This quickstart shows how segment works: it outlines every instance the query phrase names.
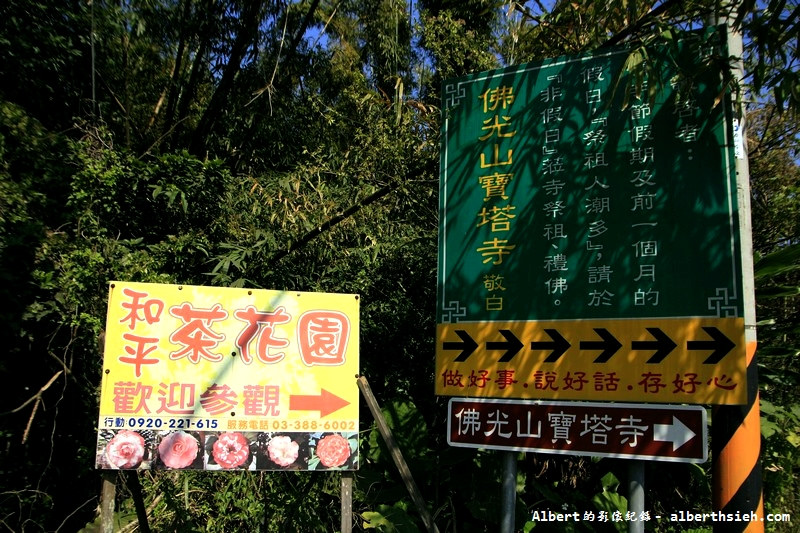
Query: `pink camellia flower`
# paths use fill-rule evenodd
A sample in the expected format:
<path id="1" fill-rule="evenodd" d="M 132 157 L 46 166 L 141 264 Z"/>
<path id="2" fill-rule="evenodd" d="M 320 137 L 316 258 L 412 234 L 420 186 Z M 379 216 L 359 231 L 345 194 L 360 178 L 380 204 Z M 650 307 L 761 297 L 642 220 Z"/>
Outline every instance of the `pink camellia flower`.
<path id="1" fill-rule="evenodd" d="M 182 431 L 176 431 L 163 438 L 159 444 L 158 451 L 161 459 L 165 466 L 177 469 L 186 467 L 192 464 L 196 457 L 199 449 L 196 439 L 191 435 Z"/>
<path id="2" fill-rule="evenodd" d="M 236 432 L 227 432 L 219 435 L 213 446 L 212 452 L 214 460 L 219 466 L 226 469 L 230 469 L 238 467 L 244 464 L 249 457 L 249 443 L 245 437 L 240 433 Z"/>
<path id="3" fill-rule="evenodd" d="M 316 453 L 320 460 L 320 463 L 326 467 L 337 467 L 342 465 L 349 459 L 351 451 L 348 440 L 338 434 L 331 434 L 319 440 L 317 446 Z"/>
<path id="4" fill-rule="evenodd" d="M 108 443 L 105 450 L 105 456 L 108 462 L 112 467 L 120 469 L 137 468 L 143 459 L 145 451 L 145 442 L 143 437 L 139 433 L 128 430 L 120 430 Z"/>
<path id="5" fill-rule="evenodd" d="M 299 445 L 287 436 L 278 436 L 271 439 L 268 445 L 269 456 L 272 461 L 280 466 L 288 466 L 295 462 L 298 457 Z"/>

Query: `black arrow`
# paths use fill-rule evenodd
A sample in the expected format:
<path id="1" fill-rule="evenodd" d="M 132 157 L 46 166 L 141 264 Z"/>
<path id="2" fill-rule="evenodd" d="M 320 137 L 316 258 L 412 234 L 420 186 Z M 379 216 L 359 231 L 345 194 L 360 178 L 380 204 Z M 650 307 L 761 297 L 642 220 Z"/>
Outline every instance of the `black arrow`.
<path id="1" fill-rule="evenodd" d="M 656 340 L 652 341 L 631 341 L 631 350 L 655 350 L 655 353 L 645 362 L 648 364 L 654 364 L 659 363 L 677 346 L 670 337 L 667 336 L 663 331 L 658 328 L 645 328 Z"/>
<path id="2" fill-rule="evenodd" d="M 703 364 L 716 364 L 737 345 L 715 327 L 702 327 L 713 340 L 695 340 L 687 341 L 687 350 L 694 350 L 698 351 L 713 350 L 710 356 L 703 361 Z"/>
<path id="3" fill-rule="evenodd" d="M 465 330 L 455 330 L 456 335 L 464 342 L 449 341 L 443 342 L 442 346 L 444 350 L 461 350 L 461 352 L 455 360 L 457 362 L 463 362 L 474 352 L 478 345 L 469 335 Z"/>
<path id="4" fill-rule="evenodd" d="M 506 352 L 499 360 L 499 362 L 509 362 L 516 355 L 523 346 L 523 345 L 515 335 L 509 330 L 502 329 L 498 331 L 506 340 L 506 342 L 486 342 L 486 350 L 506 350 Z"/>
<path id="5" fill-rule="evenodd" d="M 552 363 L 557 361 L 571 346 L 569 342 L 555 329 L 543 329 L 549 335 L 552 341 L 538 341 L 531 342 L 530 346 L 532 350 L 552 350 L 550 354 L 545 360 L 544 362 Z"/>
<path id="6" fill-rule="evenodd" d="M 623 346 L 620 342 L 604 328 L 593 328 L 596 333 L 604 340 L 600 341 L 581 341 L 579 346 L 581 350 L 603 350 L 601 354 L 593 361 L 596 363 L 605 363 Z"/>

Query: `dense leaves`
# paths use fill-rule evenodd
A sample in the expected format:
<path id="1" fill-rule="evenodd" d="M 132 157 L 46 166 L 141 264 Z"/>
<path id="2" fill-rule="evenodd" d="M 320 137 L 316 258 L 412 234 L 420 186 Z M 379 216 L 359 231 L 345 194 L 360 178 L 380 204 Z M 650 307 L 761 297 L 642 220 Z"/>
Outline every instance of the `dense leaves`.
<path id="1" fill-rule="evenodd" d="M 0 12 L 0 188 L 0 336 L 5 342 L 0 368 L 3 378 L 0 522 L 14 532 L 95 529 L 101 474 L 93 469 L 107 284 L 111 279 L 361 294 L 361 371 L 367 375 L 441 531 L 495 531 L 498 523 L 500 460 L 496 453 L 447 447 L 443 401 L 433 396 L 433 374 L 440 81 L 471 72 L 628 42 L 640 56 L 654 43 L 670 43 L 677 30 L 700 28 L 717 12 L 745 33 L 749 126 L 764 424 L 765 503 L 770 511 L 796 512 L 800 406 L 797 401 L 800 346 L 797 130 L 797 1 L 746 1 L 729 13 L 724 2 L 539 1 L 359 0 L 161 0 L 45 2 L 6 0 Z M 339 477 L 314 473 L 244 473 L 218 476 L 201 473 L 153 472 L 141 476 L 146 510 L 154 531 L 336 531 L 339 527 Z M 623 461 L 528 456 L 519 461 L 517 523 L 520 530 L 533 509 L 625 510 Z M 358 529 L 416 531 L 424 528 L 365 407 L 360 434 L 363 463 L 355 479 L 354 503 Z M 662 481 L 648 488 L 647 505 L 656 512 L 711 509 L 708 466 L 650 464 L 646 477 Z M 135 528 L 132 477 L 118 476 L 117 519 L 122 530 Z"/>

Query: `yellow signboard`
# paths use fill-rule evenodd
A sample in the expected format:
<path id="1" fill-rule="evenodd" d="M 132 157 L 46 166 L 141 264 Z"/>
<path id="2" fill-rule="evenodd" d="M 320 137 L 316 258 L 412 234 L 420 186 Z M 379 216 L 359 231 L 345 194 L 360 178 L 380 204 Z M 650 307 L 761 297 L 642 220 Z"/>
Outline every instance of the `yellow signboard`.
<path id="1" fill-rule="evenodd" d="M 746 401 L 744 324 L 742 318 L 658 318 L 654 319 L 604 319 L 569 321 L 471 322 L 441 324 L 437 326 L 437 360 L 436 394 L 465 397 L 481 397 L 709 404 L 740 404 Z"/>
<path id="2" fill-rule="evenodd" d="M 359 297 L 355 295 L 116 282 L 110 283 L 100 407 L 97 467 L 104 468 L 299 469 L 357 469 L 359 318 Z"/>

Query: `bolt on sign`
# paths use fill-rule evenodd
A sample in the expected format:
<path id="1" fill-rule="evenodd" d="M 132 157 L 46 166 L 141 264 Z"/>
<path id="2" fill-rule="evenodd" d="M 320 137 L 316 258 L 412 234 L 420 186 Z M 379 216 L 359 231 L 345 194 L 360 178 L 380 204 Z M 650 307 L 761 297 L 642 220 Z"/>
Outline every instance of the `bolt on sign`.
<path id="1" fill-rule="evenodd" d="M 119 282 L 110 282 L 100 403 L 96 467 L 106 469 L 305 470 L 353 470 L 358 468 L 358 431 L 359 297 L 355 295 Z"/>
<path id="2" fill-rule="evenodd" d="M 448 409 L 448 442 L 451 446 L 603 457 L 700 463 L 707 460 L 707 416 L 704 406 L 661 406 L 618 403 L 533 401 L 525 400 L 451 398 Z"/>
<path id="3" fill-rule="evenodd" d="M 475 74 L 444 81 L 440 195 L 440 228 L 437 313 L 436 394 L 450 396 L 732 404 L 745 402 L 745 355 L 742 282 L 733 140 L 719 65 L 727 56 L 722 33 L 714 30 L 647 51 L 617 48 Z M 655 68 L 637 70 L 646 61 Z"/>

